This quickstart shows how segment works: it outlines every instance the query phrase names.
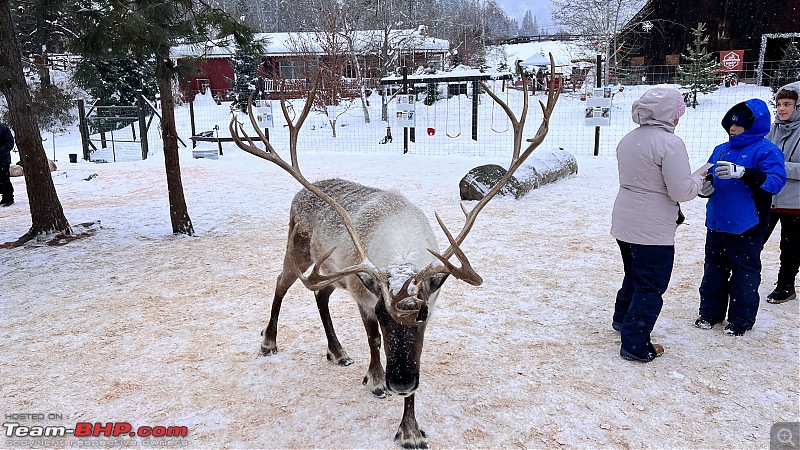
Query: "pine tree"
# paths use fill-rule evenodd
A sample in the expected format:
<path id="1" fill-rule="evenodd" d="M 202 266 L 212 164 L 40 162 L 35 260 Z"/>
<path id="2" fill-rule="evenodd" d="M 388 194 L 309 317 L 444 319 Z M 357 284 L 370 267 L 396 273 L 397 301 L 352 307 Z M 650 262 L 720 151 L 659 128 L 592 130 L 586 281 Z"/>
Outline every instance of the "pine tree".
<path id="1" fill-rule="evenodd" d="M 693 41 L 687 47 L 688 54 L 681 54 L 681 57 L 688 63 L 679 65 L 676 72 L 677 78 L 676 82 L 684 89 L 688 89 L 683 95 L 687 106 L 694 108 L 699 104 L 697 97 L 698 93 L 707 94 L 716 91 L 719 87 L 716 71 L 718 66 L 713 54 L 708 52 L 707 48 L 709 37 L 705 35 L 706 27 L 705 23 L 698 23 L 697 28 L 692 29 Z"/>
<path id="2" fill-rule="evenodd" d="M 537 28 L 535 19 L 532 14 L 531 10 L 527 10 L 524 16 L 519 30 L 519 34 L 523 36 L 531 36 L 537 33 L 536 27 Z"/>
<path id="3" fill-rule="evenodd" d="M 778 68 L 773 77 L 770 84 L 773 93 L 777 92 L 784 85 L 800 80 L 800 51 L 794 42 L 790 42 L 785 49 L 783 56 L 779 63 Z"/>
<path id="4" fill-rule="evenodd" d="M 248 106 L 247 100 L 254 89 L 258 71 L 258 64 L 261 56 L 257 47 L 247 45 L 243 46 L 237 45 L 231 63 L 234 73 L 234 80 L 229 80 L 233 87 L 231 95 L 233 101 L 231 107 L 237 108 L 243 112 L 247 112 Z"/>
<path id="5" fill-rule="evenodd" d="M 36 117 L 31 105 L 32 101 L 30 91 L 25 80 L 20 50 L 11 16 L 11 5 L 9 0 L 0 0 L 0 76 L 0 91 L 8 103 L 9 123 L 13 128 L 22 163 L 25 168 L 25 189 L 28 195 L 31 218 L 31 227 L 16 243 L 21 244 L 43 234 L 52 233 L 72 234 L 72 230 L 66 217 L 54 186 Z"/>
<path id="6" fill-rule="evenodd" d="M 155 73 L 162 106 L 161 127 L 170 212 L 173 233 L 193 235 L 194 231 L 186 204 L 181 176 L 175 115 L 175 101 L 173 93 L 173 80 L 190 69 L 171 59 L 170 47 L 183 42 L 206 42 L 232 35 L 238 44 L 252 42 L 252 31 L 238 23 L 222 11 L 202 0 L 133 0 L 122 2 L 111 0 L 76 0 L 72 5 L 78 26 L 77 33 L 79 37 L 72 42 L 75 50 L 87 58 L 105 59 L 122 57 L 127 55 L 154 56 Z"/>
<path id="7" fill-rule="evenodd" d="M 433 104 L 439 99 L 438 94 L 438 84 L 434 82 L 429 82 L 431 83 L 427 83 L 426 90 L 426 95 L 424 101 L 423 99 L 423 104 L 427 106 L 431 106 Z"/>

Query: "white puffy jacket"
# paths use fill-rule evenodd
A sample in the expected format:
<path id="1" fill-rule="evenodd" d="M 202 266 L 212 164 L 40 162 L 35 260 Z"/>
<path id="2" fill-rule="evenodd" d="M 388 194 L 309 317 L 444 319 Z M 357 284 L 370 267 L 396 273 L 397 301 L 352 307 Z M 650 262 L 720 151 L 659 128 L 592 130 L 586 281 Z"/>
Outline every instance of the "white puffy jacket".
<path id="1" fill-rule="evenodd" d="M 687 201 L 696 197 L 703 181 L 701 177 L 692 175 L 685 143 L 674 132 L 674 120 L 680 117 L 683 110 L 683 98 L 677 90 L 666 88 L 652 88 L 632 104 L 632 120 L 640 125 L 622 138 L 617 147 L 617 153 L 620 188 L 613 208 L 611 234 L 617 239 L 625 242 L 644 245 L 674 245 L 675 234 L 679 212 L 679 202 Z"/>

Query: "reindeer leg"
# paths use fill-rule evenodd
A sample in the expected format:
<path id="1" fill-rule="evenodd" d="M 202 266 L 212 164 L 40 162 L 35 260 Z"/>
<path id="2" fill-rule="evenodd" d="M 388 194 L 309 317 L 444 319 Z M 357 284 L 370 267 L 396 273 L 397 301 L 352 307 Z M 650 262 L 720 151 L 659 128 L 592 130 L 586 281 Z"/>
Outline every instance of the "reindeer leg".
<path id="1" fill-rule="evenodd" d="M 261 353 L 265 356 L 269 356 L 278 352 L 276 341 L 278 319 L 283 298 L 290 287 L 298 279 L 289 271 L 284 270 L 277 278 L 275 294 L 272 304 L 270 319 L 267 327 L 260 333 L 263 337 L 261 345 Z"/>
<path id="2" fill-rule="evenodd" d="M 353 360 L 349 358 L 346 352 L 341 345 L 336 335 L 330 315 L 329 308 L 329 300 L 330 296 L 335 289 L 335 285 L 330 285 L 320 290 L 315 292 L 315 296 L 322 323 L 324 328 L 328 343 L 327 359 L 339 365 L 346 366 L 353 364 Z"/>
<path id="3" fill-rule="evenodd" d="M 400 445 L 404 448 L 413 449 L 422 449 L 427 448 L 427 436 L 425 432 L 419 428 L 415 417 L 414 394 L 405 398 L 403 419 L 402 420 L 395 437 L 395 441 L 399 441 Z"/>
<path id="4" fill-rule="evenodd" d="M 302 272 L 312 265 L 310 254 L 309 243 L 309 237 L 293 233 L 295 225 L 294 220 L 290 218 L 289 229 L 289 235 L 293 242 L 287 242 L 287 249 L 281 274 L 277 277 L 275 292 L 272 304 L 270 319 L 267 327 L 260 333 L 263 337 L 261 345 L 261 353 L 266 356 L 274 354 L 278 352 L 276 341 L 278 319 L 283 299 L 289 289 L 298 278 L 294 270 L 295 263 Z"/>
<path id="5" fill-rule="evenodd" d="M 368 370 L 362 382 L 363 385 L 367 386 L 374 396 L 378 398 L 383 398 L 387 396 L 388 392 L 386 388 L 386 376 L 380 357 L 381 338 L 379 324 L 373 312 L 364 310 L 359 302 L 359 309 L 367 334 L 370 351 L 370 362 Z"/>

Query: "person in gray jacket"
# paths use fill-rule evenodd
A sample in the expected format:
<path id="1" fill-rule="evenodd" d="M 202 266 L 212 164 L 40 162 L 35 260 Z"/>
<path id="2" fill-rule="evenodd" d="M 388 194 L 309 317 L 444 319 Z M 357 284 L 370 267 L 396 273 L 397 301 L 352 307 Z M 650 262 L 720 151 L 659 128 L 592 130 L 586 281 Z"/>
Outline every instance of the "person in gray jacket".
<path id="1" fill-rule="evenodd" d="M 762 243 L 766 243 L 777 224 L 781 223 L 780 238 L 780 266 L 775 289 L 767 297 L 768 303 L 782 303 L 797 298 L 795 287 L 795 280 L 800 268 L 800 148 L 800 101 L 800 82 L 795 82 L 782 87 L 776 94 L 776 118 L 766 138 L 783 150 L 786 175 L 786 184 L 780 192 L 772 197 L 769 226 Z"/>
<path id="2" fill-rule="evenodd" d="M 622 138 L 617 147 L 617 156 L 620 188 L 613 207 L 611 233 L 619 245 L 624 269 L 624 277 L 616 298 L 612 327 L 621 333 L 620 355 L 625 359 L 647 363 L 663 353 L 663 346 L 651 343 L 650 336 L 663 304 L 662 296 L 666 290 L 671 276 L 675 252 L 674 245 L 676 228 L 684 220 L 678 203 L 696 198 L 703 185 L 705 173 L 693 176 L 684 142 L 673 132 L 686 109 L 681 92 L 668 88 L 652 88 L 632 103 L 632 120 L 640 125 Z"/>

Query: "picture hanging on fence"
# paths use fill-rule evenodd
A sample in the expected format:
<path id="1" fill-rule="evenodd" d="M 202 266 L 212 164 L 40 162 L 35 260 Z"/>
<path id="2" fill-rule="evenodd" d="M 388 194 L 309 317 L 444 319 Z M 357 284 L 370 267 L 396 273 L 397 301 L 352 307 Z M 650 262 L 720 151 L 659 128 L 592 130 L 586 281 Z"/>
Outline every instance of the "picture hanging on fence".
<path id="1" fill-rule="evenodd" d="M 585 126 L 611 126 L 611 120 L 612 93 L 610 87 L 598 88 L 593 89 L 592 96 L 586 99 L 585 116 Z"/>
<path id="2" fill-rule="evenodd" d="M 255 101 L 256 115 L 257 122 L 258 122 L 260 127 L 267 128 L 273 128 L 273 116 L 272 112 L 271 103 L 269 100 L 261 100 Z"/>
<path id="3" fill-rule="evenodd" d="M 416 114 L 415 113 L 415 96 L 413 95 L 398 95 L 396 98 L 396 119 L 397 126 L 404 127 L 415 127 Z"/>

